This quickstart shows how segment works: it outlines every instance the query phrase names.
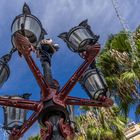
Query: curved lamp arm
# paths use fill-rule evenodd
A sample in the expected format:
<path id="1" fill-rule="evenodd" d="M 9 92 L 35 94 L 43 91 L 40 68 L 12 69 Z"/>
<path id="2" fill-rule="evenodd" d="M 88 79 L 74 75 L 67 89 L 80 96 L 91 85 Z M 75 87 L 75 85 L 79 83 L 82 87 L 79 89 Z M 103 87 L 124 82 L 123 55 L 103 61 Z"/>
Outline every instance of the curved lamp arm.
<path id="1" fill-rule="evenodd" d="M 86 59 L 85 61 L 72 76 L 60 91 L 59 94 L 59 98 L 65 100 L 67 96 L 70 92 L 81 77 L 82 75 L 88 67 L 95 59 L 97 55 L 98 54 L 100 49 L 100 45 L 98 44 L 91 46 L 87 46 L 88 48 L 86 52 L 85 59 Z"/>
<path id="2" fill-rule="evenodd" d="M 27 38 L 22 35 L 18 33 L 17 33 L 14 38 L 15 44 L 18 50 L 21 54 L 23 54 L 24 57 L 26 61 L 34 75 L 39 86 L 40 86 L 42 93 L 42 98 L 44 98 L 48 96 L 49 94 L 49 93 L 48 89 L 50 88 L 48 83 L 45 80 L 42 74 L 39 69 L 36 65 L 30 54 L 31 51 L 35 51 L 34 48 L 30 42 L 29 42 Z"/>

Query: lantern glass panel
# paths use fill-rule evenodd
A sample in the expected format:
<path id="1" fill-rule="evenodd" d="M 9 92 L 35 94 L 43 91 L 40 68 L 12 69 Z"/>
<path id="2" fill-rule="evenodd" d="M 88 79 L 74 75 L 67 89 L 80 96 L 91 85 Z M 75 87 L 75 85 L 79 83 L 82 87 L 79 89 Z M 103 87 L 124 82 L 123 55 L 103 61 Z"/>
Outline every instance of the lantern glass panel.
<path id="1" fill-rule="evenodd" d="M 5 118 L 4 123 L 4 125 L 7 130 L 10 130 L 14 127 L 18 127 L 22 126 L 25 121 L 26 117 L 26 110 L 18 108 L 12 107 L 4 107 L 4 114 L 5 112 L 4 120 Z M 24 98 L 20 97 L 16 96 L 18 97 L 11 97 L 11 99 L 22 99 Z M 9 97 L 4 97 L 7 98 Z"/>
<path id="2" fill-rule="evenodd" d="M 77 51 L 84 48 L 87 44 L 93 40 L 93 36 L 89 33 L 87 29 L 82 27 L 80 28 L 81 27 L 74 29 L 72 29 L 74 30 L 70 32 L 69 39 L 70 44 L 71 42 L 71 47 L 76 51 Z"/>
<path id="3" fill-rule="evenodd" d="M 40 39 L 42 29 L 41 24 L 34 16 L 30 15 L 24 16 L 22 15 L 20 16 L 13 22 L 12 27 L 12 34 L 13 34 L 17 32 L 18 32 L 22 34 L 23 30 L 22 27 L 22 23 L 24 26 L 24 32 L 25 36 L 29 39 L 29 41 L 35 45 L 37 45 Z"/>
<path id="4" fill-rule="evenodd" d="M 25 112 L 25 110 L 12 107 L 8 107 L 6 108 L 7 116 L 7 126 L 8 128 L 12 128 L 16 126 L 21 126 L 23 123 L 25 119 L 24 118 L 25 114 L 24 116 Z"/>
<path id="5" fill-rule="evenodd" d="M 81 82 L 80 82 L 81 84 L 87 92 L 90 97 L 94 99 L 99 99 L 97 98 L 101 95 L 104 95 L 105 97 L 107 89 L 107 85 L 103 76 L 101 72 L 100 72 L 96 69 L 89 69 L 91 70 L 87 70 L 83 76 Z"/>
<path id="6" fill-rule="evenodd" d="M 2 87 L 5 82 L 6 82 L 8 78 L 10 73 L 10 68 L 9 70 L 8 64 L 6 64 L 2 61 L 0 61 L 0 87 Z"/>

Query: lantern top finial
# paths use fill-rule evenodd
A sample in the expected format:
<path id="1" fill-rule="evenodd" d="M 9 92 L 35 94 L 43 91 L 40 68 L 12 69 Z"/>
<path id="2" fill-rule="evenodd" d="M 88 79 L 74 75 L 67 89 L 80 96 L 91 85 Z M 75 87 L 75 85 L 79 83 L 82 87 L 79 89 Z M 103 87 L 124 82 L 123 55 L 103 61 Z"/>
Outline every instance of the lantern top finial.
<path id="1" fill-rule="evenodd" d="M 24 2 L 23 9 L 23 14 L 30 15 L 31 15 L 31 12 L 29 6 L 25 3 Z"/>

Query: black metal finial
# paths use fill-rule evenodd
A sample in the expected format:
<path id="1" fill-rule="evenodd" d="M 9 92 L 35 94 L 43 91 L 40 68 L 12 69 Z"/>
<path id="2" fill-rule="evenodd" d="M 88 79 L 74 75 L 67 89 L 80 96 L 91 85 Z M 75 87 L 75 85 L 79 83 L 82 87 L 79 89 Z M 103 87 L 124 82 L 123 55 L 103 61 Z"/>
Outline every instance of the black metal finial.
<path id="1" fill-rule="evenodd" d="M 23 10 L 23 14 L 29 14 L 27 15 L 31 14 L 31 12 L 29 6 L 25 3 L 24 2 Z"/>
<path id="2" fill-rule="evenodd" d="M 81 26 L 85 27 L 90 26 L 88 24 L 88 20 L 87 19 L 83 21 L 78 25 Z"/>
<path id="3" fill-rule="evenodd" d="M 64 32 L 60 34 L 57 36 L 65 41 L 67 40 L 67 32 Z"/>
<path id="4" fill-rule="evenodd" d="M 91 28 L 89 24 L 88 25 L 88 20 L 87 19 L 83 21 L 78 25 L 81 26 L 82 26 L 90 30 L 91 30 Z"/>

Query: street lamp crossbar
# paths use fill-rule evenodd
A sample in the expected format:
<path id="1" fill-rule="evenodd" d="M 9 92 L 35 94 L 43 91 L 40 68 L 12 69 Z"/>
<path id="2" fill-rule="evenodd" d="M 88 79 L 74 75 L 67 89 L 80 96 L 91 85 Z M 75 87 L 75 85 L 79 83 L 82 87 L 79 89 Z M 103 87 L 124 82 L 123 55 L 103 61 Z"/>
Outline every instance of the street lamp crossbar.
<path id="1" fill-rule="evenodd" d="M 33 101 L 25 99 L 13 99 L 2 97 L 0 97 L 0 105 L 5 106 L 15 107 L 18 108 L 30 110 L 37 111 L 38 105 L 39 107 L 39 102 L 35 101 Z"/>

